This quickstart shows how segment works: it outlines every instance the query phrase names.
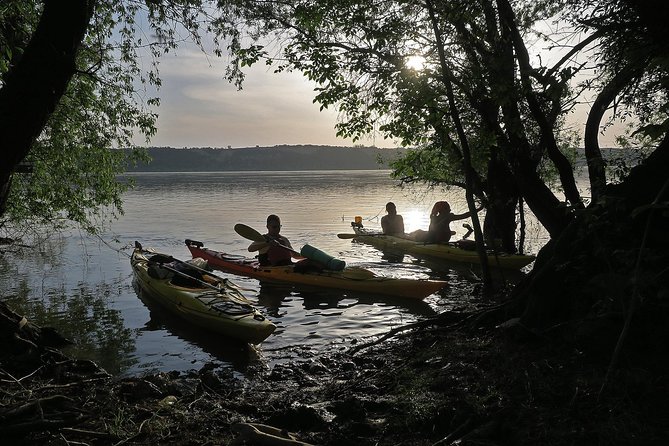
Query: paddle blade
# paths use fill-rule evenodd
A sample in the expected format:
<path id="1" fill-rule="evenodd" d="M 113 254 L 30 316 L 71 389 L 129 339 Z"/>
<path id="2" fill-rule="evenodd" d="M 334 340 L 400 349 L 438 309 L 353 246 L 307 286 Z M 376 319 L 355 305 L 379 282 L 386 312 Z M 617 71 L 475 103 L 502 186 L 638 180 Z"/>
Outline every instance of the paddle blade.
<path id="1" fill-rule="evenodd" d="M 256 230 L 244 224 L 239 223 L 234 226 L 234 230 L 241 236 L 247 239 L 258 242 L 264 242 L 266 241 L 263 235 Z"/>
<path id="2" fill-rule="evenodd" d="M 354 233 L 340 233 L 336 235 L 338 236 L 337 237 L 341 239 L 351 239 L 356 237 L 358 235 Z"/>

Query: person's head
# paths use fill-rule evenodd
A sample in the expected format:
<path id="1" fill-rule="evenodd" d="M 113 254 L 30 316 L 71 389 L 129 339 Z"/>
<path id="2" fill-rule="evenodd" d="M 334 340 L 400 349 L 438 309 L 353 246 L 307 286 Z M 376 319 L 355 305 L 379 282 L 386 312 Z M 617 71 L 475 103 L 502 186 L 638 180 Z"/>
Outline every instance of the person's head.
<path id="1" fill-rule="evenodd" d="M 431 215 L 434 216 L 447 214 L 451 212 L 450 204 L 446 201 L 440 201 L 436 203 L 435 203 L 434 207 L 433 207 Z"/>
<path id="2" fill-rule="evenodd" d="M 272 214 L 267 217 L 267 225 L 268 233 L 271 235 L 278 235 L 280 231 L 281 227 L 281 223 L 280 218 L 276 215 Z"/>
<path id="3" fill-rule="evenodd" d="M 386 205 L 386 209 L 387 213 L 391 215 L 395 215 L 397 213 L 396 206 L 393 202 L 388 202 Z"/>

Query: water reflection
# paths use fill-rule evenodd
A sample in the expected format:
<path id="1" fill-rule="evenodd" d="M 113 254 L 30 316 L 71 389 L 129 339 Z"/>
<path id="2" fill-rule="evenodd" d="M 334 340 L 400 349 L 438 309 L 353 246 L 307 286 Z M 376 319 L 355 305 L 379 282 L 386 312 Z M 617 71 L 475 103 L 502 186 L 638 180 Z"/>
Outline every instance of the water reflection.
<path id="1" fill-rule="evenodd" d="M 404 265 L 411 264 L 424 267 L 428 271 L 430 278 L 439 279 L 443 279 L 453 275 L 453 272 L 458 276 L 467 278 L 472 281 L 480 281 L 482 276 L 482 271 L 480 265 L 453 261 L 447 259 L 437 258 L 428 255 L 414 254 L 403 254 L 401 250 L 394 249 L 391 247 L 382 249 L 354 239 L 352 239 L 352 243 L 361 249 L 367 248 L 378 251 L 383 260 L 400 268 Z M 490 267 L 491 278 L 502 283 L 516 283 L 526 276 L 526 271 L 530 271 L 531 265 L 520 270 L 499 268 Z"/>
<path id="2" fill-rule="evenodd" d="M 282 302 L 286 299 L 292 300 L 301 299 L 304 310 L 343 309 L 349 309 L 359 305 L 386 305 L 390 307 L 404 308 L 414 314 L 426 316 L 436 314 L 435 310 L 423 300 L 371 294 L 335 289 L 284 284 L 260 282 L 258 297 L 258 304 L 264 308 L 267 314 L 280 318 Z"/>
<path id="3" fill-rule="evenodd" d="M 152 331 L 159 336 L 165 331 L 168 336 L 172 336 L 191 344 L 197 346 L 213 358 L 226 364 L 234 370 L 243 373 L 247 371 L 250 365 L 258 363 L 261 359 L 256 349 L 252 346 L 244 342 L 200 329 L 164 309 L 156 302 L 155 297 L 141 288 L 134 280 L 133 287 L 139 298 L 149 310 L 149 320 L 138 330 L 141 335 L 149 335 Z"/>
<path id="4" fill-rule="evenodd" d="M 59 333 L 74 343 L 63 350 L 67 353 L 78 358 L 94 360 L 107 371 L 113 374 L 117 374 L 129 368 L 134 363 L 129 354 L 135 351 L 135 337 L 133 331 L 125 327 L 123 318 L 119 311 L 109 308 L 109 299 L 113 292 L 113 286 L 105 283 L 98 284 L 92 289 L 86 284 L 81 284 L 79 288 L 69 293 L 63 287 L 46 290 L 43 299 L 37 300 L 28 298 L 34 291 L 25 279 L 18 284 L 16 295 L 5 298 L 5 302 L 16 312 L 20 314 L 29 315 L 31 321 L 41 326 L 57 327 Z"/>

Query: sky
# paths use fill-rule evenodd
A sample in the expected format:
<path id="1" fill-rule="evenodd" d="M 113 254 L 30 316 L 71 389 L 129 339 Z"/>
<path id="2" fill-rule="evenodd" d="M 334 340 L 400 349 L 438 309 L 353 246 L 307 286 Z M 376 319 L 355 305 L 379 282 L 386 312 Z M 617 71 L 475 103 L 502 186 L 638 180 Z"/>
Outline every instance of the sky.
<path id="1" fill-rule="evenodd" d="M 247 77 L 241 91 L 224 79 L 225 60 L 214 56 L 207 56 L 198 49 L 181 47 L 173 54 L 163 55 L 160 65 L 160 74 L 163 82 L 159 94 L 162 103 L 159 108 L 158 131 L 148 145 L 153 146 L 188 147 L 244 147 L 286 145 L 317 145 L 350 146 L 357 144 L 381 147 L 395 147 L 393 140 L 385 140 L 379 135 L 354 142 L 336 136 L 335 124 L 337 120 L 336 111 L 328 109 L 319 112 L 319 105 L 313 103 L 314 85 L 298 73 L 273 73 L 271 67 L 260 64 L 245 70 Z M 568 123 L 582 135 L 588 107 L 583 107 L 568 117 Z M 614 147 L 615 131 L 620 131 L 620 125 L 600 138 L 600 147 Z M 140 145 L 146 145 L 143 139 L 138 138 L 134 141 Z"/>
<path id="2" fill-rule="evenodd" d="M 159 108 L 158 133 L 151 140 L 150 146 L 193 147 L 243 147 L 310 144 L 317 145 L 350 146 L 355 144 L 372 145 L 379 147 L 395 147 L 392 142 L 381 137 L 364 139 L 354 142 L 349 139 L 338 138 L 334 127 L 337 119 L 336 111 L 327 109 L 319 112 L 319 105 L 313 103 L 314 85 L 298 73 L 273 73 L 270 67 L 260 64 L 244 71 L 247 75 L 241 91 L 224 79 L 225 61 L 215 56 L 207 56 L 197 49 L 180 49 L 175 54 L 161 57 L 160 70 L 162 85 L 158 93 L 162 102 Z M 144 145 L 139 139 L 137 143 Z"/>

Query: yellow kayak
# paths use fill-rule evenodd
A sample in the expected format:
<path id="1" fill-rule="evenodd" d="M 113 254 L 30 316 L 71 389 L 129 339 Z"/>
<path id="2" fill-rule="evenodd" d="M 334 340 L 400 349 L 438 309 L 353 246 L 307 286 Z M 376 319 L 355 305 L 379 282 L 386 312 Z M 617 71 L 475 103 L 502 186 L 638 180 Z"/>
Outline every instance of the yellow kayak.
<path id="1" fill-rule="evenodd" d="M 388 235 L 353 226 L 354 234 L 349 234 L 353 240 L 371 245 L 381 250 L 428 256 L 434 258 L 438 258 L 456 262 L 475 264 L 480 264 L 480 260 L 476 251 L 459 247 L 457 242 L 451 243 L 424 243 L 400 237 Z M 529 255 L 498 253 L 488 252 L 488 265 L 494 267 L 513 269 L 523 268 L 535 260 L 534 256 Z"/>
<path id="2" fill-rule="evenodd" d="M 136 279 L 141 288 L 149 293 L 152 300 L 167 310 L 198 327 L 220 334 L 254 344 L 260 343 L 272 334 L 276 327 L 255 308 L 249 302 L 234 285 L 224 279 L 208 274 L 198 267 L 161 254 L 144 251 L 138 243 L 131 257 L 131 265 Z"/>

